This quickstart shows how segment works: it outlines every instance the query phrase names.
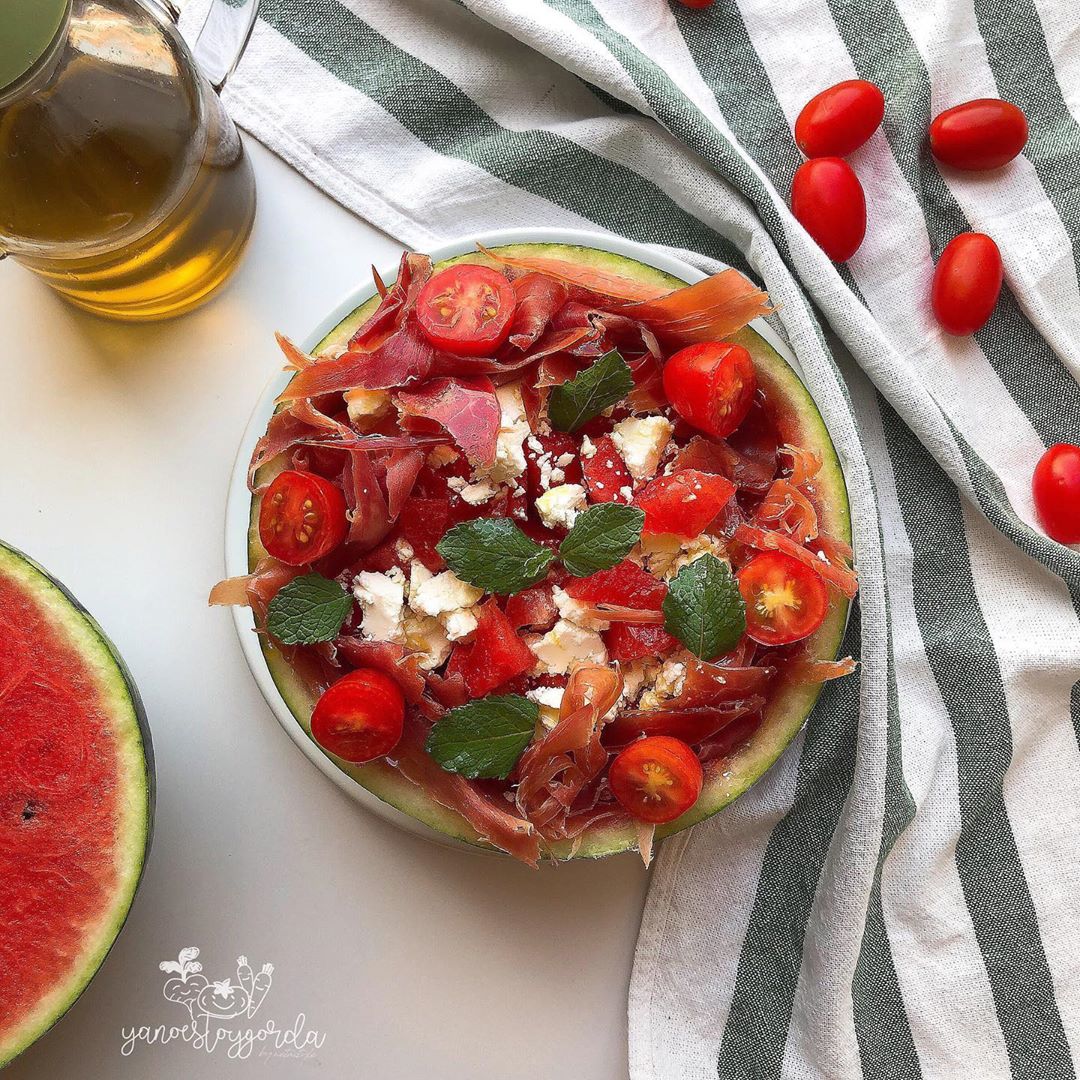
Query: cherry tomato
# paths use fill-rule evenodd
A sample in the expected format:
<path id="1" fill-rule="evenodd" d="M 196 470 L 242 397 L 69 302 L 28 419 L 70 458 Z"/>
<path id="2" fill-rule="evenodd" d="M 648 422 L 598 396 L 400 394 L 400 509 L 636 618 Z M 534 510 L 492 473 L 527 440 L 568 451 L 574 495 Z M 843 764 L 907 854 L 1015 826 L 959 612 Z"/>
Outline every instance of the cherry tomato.
<path id="1" fill-rule="evenodd" d="M 716 438 L 724 438 L 733 432 L 746 416 L 753 402 L 757 384 L 753 361 L 747 350 L 740 346 L 724 342 L 708 342 L 689 346 L 674 353 L 663 367 L 663 390 L 677 412 L 692 425 Z"/>
<path id="2" fill-rule="evenodd" d="M 810 568 L 789 555 L 777 552 L 769 552 L 756 556 L 737 573 L 740 592 L 746 605 L 747 633 L 751 639 L 765 645 L 784 645 L 803 639 L 818 630 L 828 613 L 828 593 L 823 579 Z"/>
<path id="3" fill-rule="evenodd" d="M 263 546 L 271 556 L 286 564 L 297 566 L 312 563 L 336 549 L 344 539 L 347 531 L 346 506 L 342 492 L 330 481 L 313 473 L 285 470 L 277 476 L 263 495 L 259 515 L 259 534 Z"/>
<path id="4" fill-rule="evenodd" d="M 595 451 L 591 457 L 581 457 L 580 461 L 590 503 L 622 502 L 627 504 L 632 500 L 633 480 L 610 435 L 604 435 L 593 440 Z"/>
<path id="5" fill-rule="evenodd" d="M 1028 125 L 1023 112 L 1016 105 L 997 99 L 977 99 L 949 109 L 935 118 L 930 127 L 930 145 L 932 153 L 939 161 L 956 169 L 971 171 L 996 169 L 1008 163 L 1024 149 L 1028 135 Z"/>
<path id="6" fill-rule="evenodd" d="M 674 820 L 693 806 L 700 794 L 703 782 L 703 767 L 694 752 L 686 743 L 670 736 L 651 736 L 632 743 L 614 758 L 609 771 L 609 784 L 618 802 L 635 818 L 657 824 Z"/>
<path id="7" fill-rule="evenodd" d="M 792 189 L 791 208 L 794 215 L 830 259 L 840 263 L 852 257 L 861 245 L 866 232 L 866 207 L 863 189 L 855 173 L 845 161 L 838 157 L 818 157 L 803 163 L 795 173 Z"/>
<path id="8" fill-rule="evenodd" d="M 864 80 L 856 79 L 841 82 L 819 93 L 804 106 L 796 120 L 795 137 L 797 145 L 807 158 L 834 156 L 845 157 L 866 142 L 881 123 L 884 115 L 884 97 L 877 85 Z"/>
<path id="9" fill-rule="evenodd" d="M 490 355 L 507 339 L 516 304 L 516 294 L 507 279 L 493 269 L 470 264 L 460 264 L 441 271 L 433 276 L 423 288 L 417 299 L 416 312 L 419 323 L 426 337 L 437 347 L 463 355 Z"/>
<path id="10" fill-rule="evenodd" d="M 973 232 L 962 234 L 952 239 L 943 250 L 934 272 L 931 294 L 932 309 L 938 322 L 947 333 L 960 336 L 973 334 L 986 324 L 998 299 L 1003 278 L 1002 259 L 996 243 L 988 235 Z"/>
<path id="11" fill-rule="evenodd" d="M 403 729 L 405 704 L 402 692 L 396 682 L 383 672 L 368 668 L 360 668 L 344 676 L 329 687 L 317 701 L 311 717 L 311 733 L 316 742 L 325 750 L 349 762 L 358 763 L 370 761 L 388 754 L 400 740 Z"/>
<path id="12" fill-rule="evenodd" d="M 1033 494 L 1039 518 L 1049 536 L 1063 544 L 1080 544 L 1080 446 L 1068 444 L 1056 444 L 1046 451 L 1036 467 L 1033 478 Z"/>

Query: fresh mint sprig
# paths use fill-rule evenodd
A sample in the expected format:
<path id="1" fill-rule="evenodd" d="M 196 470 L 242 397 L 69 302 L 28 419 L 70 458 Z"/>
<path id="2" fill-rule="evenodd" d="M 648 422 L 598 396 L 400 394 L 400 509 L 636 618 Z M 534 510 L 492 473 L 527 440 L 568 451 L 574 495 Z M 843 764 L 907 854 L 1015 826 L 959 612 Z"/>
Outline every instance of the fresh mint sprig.
<path id="1" fill-rule="evenodd" d="M 283 644 L 313 644 L 337 637 L 352 607 L 352 598 L 339 583 L 315 572 L 295 578 L 284 585 L 268 604 L 266 626 L 267 632 Z"/>
<path id="2" fill-rule="evenodd" d="M 682 568 L 671 583 L 662 605 L 666 630 L 678 639 L 698 658 L 709 661 L 735 648 L 746 629 L 745 605 L 729 565 L 707 552 Z"/>
<path id="3" fill-rule="evenodd" d="M 570 532 L 560 545 L 559 555 L 569 572 L 575 576 L 582 577 L 613 567 L 623 560 L 640 538 L 645 516 L 644 512 L 638 508 L 616 503 L 605 503 L 593 506 L 578 515 Z"/>
<path id="4" fill-rule="evenodd" d="M 435 547 L 450 568 L 460 579 L 486 591 L 500 595 L 509 595 L 534 585 L 545 577 L 554 555 L 550 549 L 532 540 L 507 518 L 479 518 L 456 525 L 446 533 Z"/>
<path id="5" fill-rule="evenodd" d="M 433 725 L 425 744 L 426 750 L 443 769 L 470 778 L 506 778 L 532 738 L 539 716 L 539 707 L 537 703 L 518 695 L 489 696 L 452 709 Z"/>
<path id="6" fill-rule="evenodd" d="M 555 429 L 572 433 L 608 408 L 624 399 L 634 387 L 634 380 L 628 364 L 618 351 L 612 350 L 601 357 L 574 378 L 552 389 L 548 401 L 548 419 Z"/>

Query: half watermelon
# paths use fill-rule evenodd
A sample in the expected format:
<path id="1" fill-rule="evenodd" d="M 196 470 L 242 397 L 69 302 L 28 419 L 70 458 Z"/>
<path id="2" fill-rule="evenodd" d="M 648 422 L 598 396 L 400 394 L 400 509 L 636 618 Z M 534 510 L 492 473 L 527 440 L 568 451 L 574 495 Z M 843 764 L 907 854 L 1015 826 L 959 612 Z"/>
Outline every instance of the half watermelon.
<path id="1" fill-rule="evenodd" d="M 0 925 L 0 1068 L 26 1048 L 68 1010 L 100 966 L 122 926 L 136 890 L 150 842 L 154 789 L 152 748 L 141 701 L 125 667 L 100 628 L 71 595 L 34 562 L 0 542 Z"/>

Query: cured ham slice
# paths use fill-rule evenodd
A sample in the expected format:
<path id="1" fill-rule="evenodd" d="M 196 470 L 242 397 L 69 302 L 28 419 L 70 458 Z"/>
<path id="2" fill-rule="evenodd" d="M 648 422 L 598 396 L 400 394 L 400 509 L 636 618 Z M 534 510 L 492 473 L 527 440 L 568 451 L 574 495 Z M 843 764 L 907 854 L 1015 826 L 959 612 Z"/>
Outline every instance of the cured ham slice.
<path id="1" fill-rule="evenodd" d="M 386 500 L 379 482 L 378 474 L 368 454 L 357 450 L 348 450 L 348 458 L 343 477 L 343 488 L 348 509 L 347 514 L 349 525 L 348 542 L 366 548 L 374 547 L 387 535 L 392 526 Z"/>
<path id="2" fill-rule="evenodd" d="M 420 701 L 426 686 L 424 674 L 418 666 L 419 655 L 408 650 L 404 646 L 390 642 L 371 641 L 351 636 L 341 636 L 334 641 L 339 654 L 354 666 L 375 668 L 390 676 L 399 686 L 407 702 L 414 705 Z"/>
<path id="3" fill-rule="evenodd" d="M 494 464 L 501 417 L 500 407 L 490 380 L 462 380 L 446 378 L 433 380 L 416 390 L 399 392 L 396 399 L 403 414 L 430 419 L 438 423 L 451 435 L 473 465 L 487 468 Z"/>
<path id="4" fill-rule="evenodd" d="M 382 300 L 370 317 L 353 333 L 348 343 L 348 350 L 369 350 L 386 339 L 401 323 L 407 313 L 413 309 L 417 296 L 432 274 L 432 265 L 429 256 L 407 252 L 402 255 L 397 278 L 390 290 L 384 285 L 377 271 L 372 267 L 374 281 Z"/>
<path id="5" fill-rule="evenodd" d="M 548 326 L 554 316 L 566 302 L 568 294 L 565 285 L 544 273 L 528 272 L 511 283 L 517 298 L 517 305 L 510 329 L 509 340 L 514 347 L 527 351 L 537 340 Z"/>
<path id="6" fill-rule="evenodd" d="M 386 466 L 387 507 L 390 520 L 395 523 L 405 503 L 412 492 L 425 461 L 425 452 L 419 449 L 405 449 L 392 451 Z"/>
<path id="7" fill-rule="evenodd" d="M 539 866 L 540 839 L 533 825 L 526 819 L 511 813 L 505 801 L 487 795 L 474 784 L 457 774 L 444 771 L 426 752 L 423 745 L 426 731 L 415 719 L 407 718 L 403 737 L 388 758 L 404 776 L 442 806 L 460 813 L 484 840 L 533 867 Z"/>
<path id="8" fill-rule="evenodd" d="M 252 609 L 257 625 L 263 624 L 269 602 L 285 584 L 305 572 L 305 568 L 289 566 L 265 556 L 257 565 L 252 573 L 223 580 L 214 586 L 209 597 L 209 604 L 217 606 L 247 606 Z"/>

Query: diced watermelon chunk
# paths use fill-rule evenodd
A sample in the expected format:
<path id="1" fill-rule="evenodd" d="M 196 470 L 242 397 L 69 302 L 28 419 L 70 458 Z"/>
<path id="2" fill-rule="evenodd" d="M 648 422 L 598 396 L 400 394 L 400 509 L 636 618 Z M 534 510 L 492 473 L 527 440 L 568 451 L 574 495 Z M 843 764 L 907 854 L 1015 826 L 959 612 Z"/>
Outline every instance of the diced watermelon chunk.
<path id="1" fill-rule="evenodd" d="M 685 538 L 697 538 L 735 494 L 736 486 L 724 477 L 691 469 L 682 469 L 669 476 L 656 477 L 636 498 L 633 504 L 645 512 L 644 534 L 668 533 Z"/>
<path id="2" fill-rule="evenodd" d="M 434 572 L 442 570 L 445 564 L 436 550 L 436 546 L 448 527 L 448 504 L 445 499 L 420 497 L 413 495 L 405 500 L 393 536 L 405 540 L 414 549 L 414 554 L 426 567 Z"/>
<path id="3" fill-rule="evenodd" d="M 580 484 L 582 480 L 582 470 L 577 439 L 568 433 L 553 431 L 548 434 L 531 437 L 525 441 L 526 475 L 526 487 L 533 503 L 547 488 L 540 483 L 546 468 L 562 470 L 562 478 L 548 476 L 549 480 L 547 487 L 554 487 L 560 484 Z M 538 442 L 541 448 L 537 451 L 531 443 Z M 566 464 L 558 464 L 567 455 Z"/>
<path id="4" fill-rule="evenodd" d="M 619 502 L 624 504 L 631 502 L 633 482 L 628 470 L 610 435 L 604 435 L 595 440 L 595 452 L 592 457 L 582 457 L 581 462 L 590 502 L 595 503 Z"/>
<path id="5" fill-rule="evenodd" d="M 523 628 L 546 631 L 553 626 L 558 616 L 558 612 L 552 596 L 551 584 L 544 582 L 507 598 L 505 615 L 515 630 Z"/>
<path id="6" fill-rule="evenodd" d="M 532 669 L 536 662 L 536 658 L 499 607 L 495 599 L 491 599 L 481 607 L 473 643 L 463 664 L 463 675 L 467 689 L 473 698 L 482 697 L 506 683 Z"/>
<path id="7" fill-rule="evenodd" d="M 611 568 L 582 578 L 573 579 L 564 586 L 567 593 L 575 599 L 592 603 L 605 603 L 644 610 L 659 611 L 667 592 L 667 585 L 628 559 Z"/>
<path id="8" fill-rule="evenodd" d="M 679 644 L 678 640 L 668 633 L 663 627 L 655 625 L 637 625 L 617 622 L 611 624 L 610 629 L 601 633 L 611 659 L 626 662 L 644 658 L 664 655 L 674 650 Z"/>

